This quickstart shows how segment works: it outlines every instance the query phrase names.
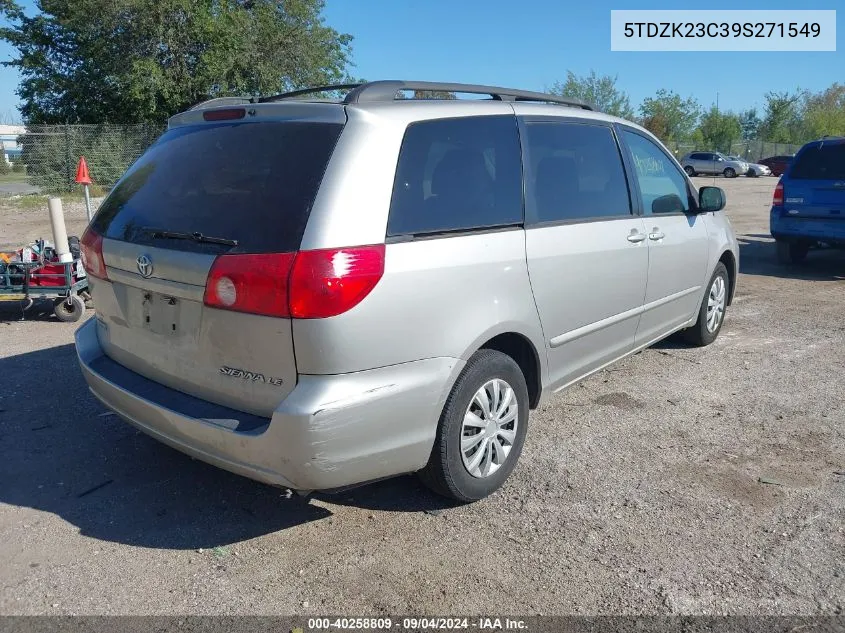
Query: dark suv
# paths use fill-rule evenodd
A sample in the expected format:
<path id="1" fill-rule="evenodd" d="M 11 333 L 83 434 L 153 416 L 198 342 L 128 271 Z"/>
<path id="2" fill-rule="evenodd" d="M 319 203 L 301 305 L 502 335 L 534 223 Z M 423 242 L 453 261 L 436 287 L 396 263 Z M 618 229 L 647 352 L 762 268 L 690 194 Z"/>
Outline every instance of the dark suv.
<path id="1" fill-rule="evenodd" d="M 826 138 L 808 143 L 801 148 L 776 187 L 770 215 L 770 231 L 777 243 L 778 259 L 783 263 L 797 263 L 804 259 L 811 248 L 822 245 L 841 248 L 845 248 L 845 137 Z"/>

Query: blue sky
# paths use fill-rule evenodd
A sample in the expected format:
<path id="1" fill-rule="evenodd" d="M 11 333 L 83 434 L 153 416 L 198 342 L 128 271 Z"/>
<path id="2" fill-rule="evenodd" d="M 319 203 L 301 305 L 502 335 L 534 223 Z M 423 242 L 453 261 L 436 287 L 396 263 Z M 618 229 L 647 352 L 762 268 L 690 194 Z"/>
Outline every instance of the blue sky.
<path id="1" fill-rule="evenodd" d="M 574 2 L 558 0 L 326 0 L 326 22 L 338 30 L 353 34 L 354 75 L 371 79 L 411 79 L 487 83 L 540 91 L 566 76 L 568 70 L 583 75 L 594 69 L 601 74 L 618 75 L 618 86 L 628 93 L 634 106 L 660 88 L 672 89 L 684 96 L 695 96 L 705 107 L 713 104 L 718 92 L 720 108 L 738 110 L 756 106 L 762 109 L 764 93 L 770 90 L 823 89 L 835 81 L 845 81 L 845 42 L 840 34 L 837 52 L 681 53 L 654 52 L 648 53 L 610 52 L 610 9 L 726 9 L 746 8 L 769 9 L 842 9 L 837 12 L 837 32 L 845 34 L 845 9 L 840 0 L 766 0 L 757 6 L 712 0 L 703 4 L 678 4 L 677 0 L 585 0 Z M 13 69 L 0 68 L 0 118 L 15 117 L 17 76 Z M 0 43 L 0 60 L 9 60 L 14 51 Z"/>

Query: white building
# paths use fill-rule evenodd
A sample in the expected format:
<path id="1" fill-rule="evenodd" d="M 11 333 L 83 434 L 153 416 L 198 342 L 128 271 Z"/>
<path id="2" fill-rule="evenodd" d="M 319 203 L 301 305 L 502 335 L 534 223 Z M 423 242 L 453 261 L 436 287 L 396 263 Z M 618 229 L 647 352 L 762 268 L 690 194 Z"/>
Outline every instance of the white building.
<path id="1" fill-rule="evenodd" d="M 10 163 L 17 159 L 21 154 L 21 149 L 18 143 L 18 137 L 26 132 L 25 126 L 19 125 L 14 125 L 0 124 L 0 149 L 2 147 L 3 157 L 6 162 Z"/>

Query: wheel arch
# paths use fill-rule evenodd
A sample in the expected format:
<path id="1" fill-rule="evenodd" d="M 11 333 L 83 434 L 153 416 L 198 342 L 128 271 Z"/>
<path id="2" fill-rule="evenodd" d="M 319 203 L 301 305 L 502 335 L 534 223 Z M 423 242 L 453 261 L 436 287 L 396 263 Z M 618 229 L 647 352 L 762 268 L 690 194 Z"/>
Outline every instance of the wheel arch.
<path id="1" fill-rule="evenodd" d="M 516 324 L 503 323 L 498 327 L 487 331 L 475 341 L 462 356 L 462 360 L 467 360 L 480 349 L 493 349 L 501 352 L 513 358 L 522 371 L 528 388 L 530 409 L 535 409 L 540 402 L 547 371 L 545 347 L 541 347 L 541 354 L 538 343 L 542 344 L 543 339 L 530 334 Z"/>

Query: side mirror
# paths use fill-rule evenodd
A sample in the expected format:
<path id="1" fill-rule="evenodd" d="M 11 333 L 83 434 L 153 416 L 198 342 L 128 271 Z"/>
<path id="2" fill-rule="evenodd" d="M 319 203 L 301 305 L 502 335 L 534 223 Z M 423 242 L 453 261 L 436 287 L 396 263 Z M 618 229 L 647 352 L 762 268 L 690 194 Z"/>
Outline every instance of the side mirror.
<path id="1" fill-rule="evenodd" d="M 715 212 L 724 209 L 726 202 L 726 197 L 725 192 L 721 188 L 713 186 L 704 186 L 699 191 L 699 210 L 702 212 Z"/>

